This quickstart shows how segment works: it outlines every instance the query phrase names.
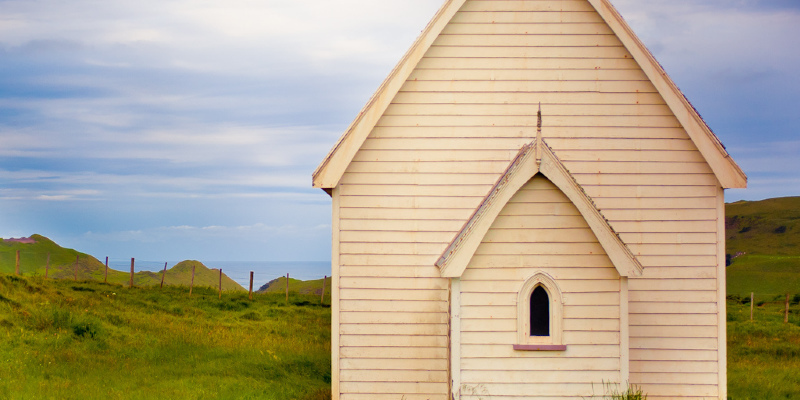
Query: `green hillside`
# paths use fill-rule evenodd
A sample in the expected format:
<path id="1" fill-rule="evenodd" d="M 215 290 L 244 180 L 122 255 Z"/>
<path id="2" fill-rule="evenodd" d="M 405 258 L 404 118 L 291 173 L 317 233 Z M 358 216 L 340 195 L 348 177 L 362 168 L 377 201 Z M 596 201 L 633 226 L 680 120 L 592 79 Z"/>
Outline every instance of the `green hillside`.
<path id="1" fill-rule="evenodd" d="M 289 289 L 290 293 L 309 294 L 321 295 L 323 279 L 305 281 L 289 278 Z M 271 281 L 259 288 L 258 292 L 266 293 L 279 292 L 285 292 L 286 288 L 286 277 L 281 277 Z M 330 289 L 331 281 L 329 277 L 325 282 L 325 295 L 327 299 L 330 294 Z"/>
<path id="2" fill-rule="evenodd" d="M 104 264 L 92 256 L 72 249 L 63 248 L 48 238 L 37 234 L 29 236 L 36 242 L 31 244 L 25 243 L 12 242 L 5 240 L 0 240 L 0 273 L 15 274 L 16 251 L 20 251 L 20 272 L 24 275 L 44 275 L 48 254 L 50 255 L 50 271 L 49 276 L 56 278 L 72 278 L 74 274 L 74 266 L 77 258 L 79 258 L 78 267 L 78 279 L 90 279 L 96 271 L 103 271 Z"/>
<path id="3" fill-rule="evenodd" d="M 727 287 L 729 295 L 748 296 L 752 292 L 764 299 L 787 293 L 800 293 L 800 197 L 786 197 L 754 201 L 742 201 L 726 204 L 726 245 L 731 264 L 727 267 Z"/>
<path id="4" fill-rule="evenodd" d="M 93 256 L 60 246 L 48 238 L 37 234 L 29 236 L 36 243 L 21 243 L 0 239 L 0 273 L 14 274 L 16 267 L 16 252 L 20 251 L 20 273 L 24 276 L 45 276 L 48 254 L 50 262 L 48 277 L 56 279 L 76 279 L 82 281 L 88 280 L 103 281 L 105 277 L 105 265 Z M 166 285 L 178 285 L 189 286 L 191 282 L 192 267 L 195 267 L 194 286 L 219 287 L 219 270 L 210 269 L 198 261 L 183 261 L 168 269 L 164 280 Z M 139 286 L 161 285 L 161 272 L 140 271 L 134 273 L 134 285 Z M 130 279 L 129 271 L 108 270 L 108 282 L 127 285 Z M 222 280 L 223 290 L 246 290 L 223 273 Z M 76 273 L 76 259 L 78 260 Z"/>
<path id="5" fill-rule="evenodd" d="M 292 294 L 287 302 L 282 294 L 256 294 L 249 301 L 247 292 L 231 292 L 218 299 L 216 289 L 197 287 L 191 296 L 181 287 L 141 287 L 130 289 L 126 286 L 92 281 L 59 280 L 0 274 L 0 399 L 238 399 L 317 400 L 330 399 L 331 363 L 330 333 L 331 315 L 329 307 L 320 305 L 316 296 Z"/>
<path id="6" fill-rule="evenodd" d="M 785 197 L 754 201 L 742 201 L 726 204 L 726 232 L 728 253 L 733 254 L 740 253 L 770 255 L 793 255 L 800 256 L 800 197 Z"/>

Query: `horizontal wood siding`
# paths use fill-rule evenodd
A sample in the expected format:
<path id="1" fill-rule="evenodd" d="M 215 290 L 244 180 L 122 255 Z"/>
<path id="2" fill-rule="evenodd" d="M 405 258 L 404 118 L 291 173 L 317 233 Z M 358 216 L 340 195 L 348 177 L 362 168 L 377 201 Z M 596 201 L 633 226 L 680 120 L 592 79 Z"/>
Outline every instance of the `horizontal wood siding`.
<path id="1" fill-rule="evenodd" d="M 526 397 L 533 398 L 592 396 L 592 383 L 620 380 L 620 285 L 619 276 L 589 227 L 569 199 L 547 179 L 539 175 L 534 178 L 512 197 L 487 233 L 461 279 L 461 399 Z M 567 345 L 567 351 L 515 351 L 512 347 L 517 341 L 517 294 L 525 280 L 538 271 L 543 271 L 554 277 L 563 295 L 563 344 Z M 532 222 L 545 215 L 550 220 L 548 227 L 533 223 L 512 229 L 506 228 L 507 221 L 523 218 Z M 518 256 L 526 256 L 523 262 Z"/>
<path id="2" fill-rule="evenodd" d="M 340 375 L 341 399 L 447 399 L 448 281 L 440 277 L 434 263 L 522 146 L 536 137 L 536 113 L 541 103 L 544 138 L 645 268 L 643 277 L 629 279 L 630 381 L 643 386 L 651 398 L 696 398 L 718 394 L 716 371 L 716 222 L 715 199 L 719 183 L 696 147 L 631 56 L 585 0 L 467 1 L 421 60 L 349 166 L 339 183 Z M 574 396 L 562 381 L 574 382 L 582 393 L 592 390 L 590 383 L 617 379 L 619 352 L 614 325 L 619 302 L 607 259 L 598 244 L 592 244 L 582 217 L 565 206 L 548 203 L 545 215 L 517 215 L 528 208 L 511 205 L 513 216 L 502 214 L 472 261 L 463 291 L 490 299 L 497 307 L 485 307 L 465 296 L 463 355 L 463 381 L 482 379 L 492 394 L 510 394 L 543 388 L 543 399 Z M 514 327 L 509 295 L 532 268 L 545 268 L 564 281 L 567 353 L 514 353 L 505 345 L 510 336 L 486 334 L 479 327 L 491 325 L 504 332 Z M 554 369 L 549 378 L 524 372 L 530 357 L 542 358 L 562 368 L 574 368 L 578 360 L 604 360 L 588 364 L 580 379 Z M 563 229 L 543 237 L 539 231 L 555 224 Z M 496 367 L 510 372 L 506 377 L 482 372 Z M 596 336 L 581 330 L 588 326 L 600 328 Z M 518 245 L 528 234 L 530 243 Z M 595 295 L 600 304 L 588 304 Z M 542 240 L 557 241 L 542 247 Z M 514 362 L 505 367 L 506 355 Z"/>

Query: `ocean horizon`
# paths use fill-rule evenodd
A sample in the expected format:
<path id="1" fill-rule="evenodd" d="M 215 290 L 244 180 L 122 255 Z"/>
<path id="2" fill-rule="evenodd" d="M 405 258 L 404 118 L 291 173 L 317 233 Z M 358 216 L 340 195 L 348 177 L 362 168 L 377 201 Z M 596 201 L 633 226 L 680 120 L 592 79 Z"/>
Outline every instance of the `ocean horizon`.
<path id="1" fill-rule="evenodd" d="M 213 269 L 222 269 L 224 274 L 228 276 L 246 289 L 248 288 L 250 271 L 254 272 L 253 291 L 274 279 L 284 276 L 289 272 L 290 278 L 305 280 L 321 279 L 325 276 L 331 277 L 331 261 L 208 261 L 198 260 L 207 267 Z M 165 261 L 168 269 L 180 262 L 166 260 L 162 261 L 138 260 L 134 262 L 134 272 L 145 271 L 159 272 L 163 270 Z M 109 268 L 120 271 L 130 271 L 130 259 L 109 259 Z M 98 258 L 101 262 L 105 262 L 105 258 Z"/>

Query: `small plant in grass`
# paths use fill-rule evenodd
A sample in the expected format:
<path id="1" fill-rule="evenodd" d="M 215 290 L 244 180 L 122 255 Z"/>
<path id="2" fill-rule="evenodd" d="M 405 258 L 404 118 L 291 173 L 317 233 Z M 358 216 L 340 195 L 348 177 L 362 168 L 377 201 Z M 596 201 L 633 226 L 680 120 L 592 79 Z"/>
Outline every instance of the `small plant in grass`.
<path id="1" fill-rule="evenodd" d="M 620 384 L 612 382 L 603 381 L 603 385 L 605 394 L 601 398 L 613 400 L 646 400 L 647 396 L 639 386 L 628 384 L 624 391 L 621 391 Z"/>

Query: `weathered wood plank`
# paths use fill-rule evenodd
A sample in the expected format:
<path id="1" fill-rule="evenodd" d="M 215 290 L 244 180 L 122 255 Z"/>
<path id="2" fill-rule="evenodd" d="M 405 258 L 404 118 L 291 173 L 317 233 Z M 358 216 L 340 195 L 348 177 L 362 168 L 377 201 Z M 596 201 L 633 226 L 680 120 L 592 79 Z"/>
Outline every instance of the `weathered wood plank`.
<path id="1" fill-rule="evenodd" d="M 342 347 L 341 350 L 342 359 L 404 359 L 421 360 L 438 359 L 447 360 L 447 348 L 427 347 L 410 348 L 398 347 Z"/>
<path id="2" fill-rule="evenodd" d="M 631 360 L 652 360 L 675 361 L 717 361 L 717 350 L 684 350 L 678 351 L 674 350 L 654 349 L 632 349 L 630 354 Z"/>
<path id="3" fill-rule="evenodd" d="M 535 106 L 541 103 L 546 110 L 548 106 L 557 105 L 600 105 L 625 104 L 658 105 L 664 104 L 663 98 L 657 93 L 653 92 L 632 90 L 628 91 L 604 92 L 595 91 L 587 92 L 517 91 L 489 91 L 460 90 L 453 90 L 452 86 L 446 90 L 432 91 L 428 90 L 424 91 L 416 90 L 419 85 L 408 87 L 415 90 L 401 90 L 392 101 L 396 104 L 520 104 Z M 551 134 L 563 136 L 557 128 L 548 128 L 548 138 Z M 676 130 L 683 128 L 672 128 Z"/>
<path id="4" fill-rule="evenodd" d="M 364 312 L 341 312 L 340 318 L 341 324 L 367 324 L 369 323 L 378 324 L 440 324 L 447 323 L 447 314 L 444 312 L 434 313 L 416 312 L 398 312 L 386 313 Z"/>
<path id="5" fill-rule="evenodd" d="M 359 370 L 341 370 L 342 381 L 363 382 L 374 382 L 378 383 L 386 381 L 388 376 L 391 376 L 392 382 L 406 382 L 410 383 L 423 382 L 447 382 L 447 371 L 433 370 L 408 370 L 398 369 L 389 371 L 385 370 L 377 370 L 361 369 Z"/>
<path id="6" fill-rule="evenodd" d="M 504 359 L 515 358 L 528 359 L 535 358 L 560 357 L 562 356 L 552 354 L 548 355 L 547 352 L 537 352 L 515 351 L 511 345 L 505 344 L 494 345 L 480 344 L 473 345 L 469 344 L 461 344 L 462 359 L 474 359 L 478 361 L 481 359 Z M 566 357 L 595 358 L 619 358 L 619 347 L 617 344 L 613 345 L 598 345 L 576 344 L 569 344 L 567 350 L 562 354 Z M 527 368 L 523 364 L 523 369 Z M 505 371 L 510 368 L 504 368 Z"/>
<path id="7" fill-rule="evenodd" d="M 626 80 L 622 81 L 598 80 L 570 81 L 491 81 L 459 80 L 416 80 L 405 82 L 401 90 L 405 92 L 467 92 L 474 93 L 487 92 L 500 93 L 504 92 L 513 93 L 578 93 L 582 95 L 586 92 L 609 93 L 656 93 L 655 89 L 647 80 L 637 81 Z M 585 97 L 581 96 L 577 98 L 573 98 L 573 102 L 582 103 L 592 103 Z M 546 98 L 542 96 L 540 100 L 551 103 L 556 96 Z M 569 48 L 576 49 L 576 53 L 583 52 L 589 50 L 580 48 Z M 680 127 L 680 125 L 670 124 L 663 127 Z M 557 126 L 561 124 L 550 124 L 551 118 L 547 117 L 548 124 Z M 390 125 L 379 121 L 378 126 Z M 526 48 L 507 48 L 519 51 Z M 539 53 L 540 48 L 531 48 Z M 525 126 L 536 126 L 526 123 Z"/>
<path id="8" fill-rule="evenodd" d="M 465 371 L 461 378 L 463 382 L 505 383 L 510 384 L 517 384 L 521 382 L 531 383 L 562 384 L 589 382 L 613 381 L 618 379 L 618 372 L 614 371 L 582 371 L 578 373 L 571 371 L 488 371 Z"/>
<path id="9" fill-rule="evenodd" d="M 382 335 L 360 334 L 341 334 L 341 345 L 347 347 L 399 347 L 403 348 L 424 347 L 431 347 L 436 348 L 447 347 L 447 336 L 419 335 Z M 387 329 L 391 329 L 393 325 L 384 327 Z"/>
<path id="10" fill-rule="evenodd" d="M 438 104 L 434 103 L 416 104 L 402 104 L 394 103 L 388 107 L 384 115 L 391 116 L 489 116 L 517 116 L 529 114 L 532 109 L 537 109 L 539 105 L 519 104 Z M 597 105 L 572 104 L 560 105 L 546 105 L 542 107 L 548 120 L 553 116 L 629 116 L 633 117 L 646 116 L 669 116 L 673 115 L 669 108 L 664 105 L 617 104 L 607 105 L 603 104 Z M 455 77 L 460 74 L 451 73 L 450 76 Z M 503 79 L 495 78 L 490 80 L 499 81 Z"/>
<path id="11" fill-rule="evenodd" d="M 712 326 L 630 326 L 630 333 L 632 337 L 646 338 L 711 338 L 716 339 L 717 331 L 717 325 Z"/>
<path id="12" fill-rule="evenodd" d="M 422 370 L 447 371 L 447 360 L 442 358 L 422 359 L 395 359 L 391 358 L 377 359 L 371 358 L 367 359 L 361 358 L 351 358 L 341 360 L 341 370 Z"/>
<path id="13" fill-rule="evenodd" d="M 637 361 L 631 360 L 631 373 L 661 372 L 688 373 L 694 372 L 701 373 L 710 373 L 717 372 L 717 362 L 689 361 L 665 361 L 661 360 L 655 361 Z"/>
<path id="14" fill-rule="evenodd" d="M 538 11 L 539 12 L 566 12 L 570 11 L 575 12 L 593 12 L 595 11 L 591 4 L 585 1 L 569 0 L 563 0 L 555 2 L 541 1 L 507 1 L 493 0 L 489 1 L 483 0 L 472 0 L 465 3 L 459 10 L 460 12 L 501 11 L 530 12 Z"/>
<path id="15" fill-rule="evenodd" d="M 449 24 L 472 23 L 503 24 L 504 23 L 512 24 L 527 23 L 599 23 L 604 22 L 596 11 L 574 12 L 501 12 L 457 12 L 451 20 Z"/>
<path id="16" fill-rule="evenodd" d="M 394 393 L 396 399 L 397 393 L 418 394 L 436 394 L 447 393 L 447 384 L 443 382 L 442 383 L 430 382 L 358 382 L 348 381 L 340 383 L 340 387 L 343 393 L 362 393 L 366 394 L 383 393 Z"/>
<path id="17" fill-rule="evenodd" d="M 434 41 L 433 46 L 493 47 L 498 46 L 553 48 L 558 47 L 619 47 L 623 44 L 612 34 L 586 34 L 560 35 L 562 34 L 548 35 L 543 34 L 537 35 L 516 34 L 498 35 L 466 34 L 451 34 L 449 35 L 441 35 Z"/>
<path id="18" fill-rule="evenodd" d="M 477 371 L 492 370 L 519 370 L 544 371 L 618 371 L 619 367 L 619 357 L 602 358 L 596 357 L 585 358 L 581 357 L 566 357 L 557 355 L 550 352 L 519 352 L 524 353 L 524 357 L 508 359 L 496 358 L 497 359 L 487 358 L 462 358 L 462 371 L 477 370 Z M 530 358 L 535 358 L 537 362 L 532 363 Z"/>
<path id="19" fill-rule="evenodd" d="M 534 35 L 541 34 L 547 35 L 560 34 L 613 34 L 613 31 L 604 23 L 570 23 L 548 24 L 531 23 L 529 24 L 493 24 L 471 23 L 448 24 L 441 33 L 444 35 L 465 34 L 482 35 L 493 35 L 526 34 Z M 418 68 L 423 65 L 426 58 L 423 58 L 421 62 L 418 64 Z M 639 68 L 637 64 L 635 68 Z"/>
<path id="20" fill-rule="evenodd" d="M 395 311 L 412 312 L 437 312 L 448 307 L 446 300 L 437 302 L 431 301 L 421 301 L 385 300 L 381 301 L 375 300 L 356 300 L 342 299 L 340 302 L 340 310 L 344 312 L 348 311 L 367 312 L 391 312 Z"/>
<path id="21" fill-rule="evenodd" d="M 342 299 L 361 300 L 418 300 L 441 301 L 447 301 L 447 290 L 427 289 L 420 288 L 420 289 L 411 291 L 402 289 L 397 290 L 375 289 L 341 289 L 340 296 Z"/>
<path id="22" fill-rule="evenodd" d="M 344 335 L 374 335 L 378 336 L 393 335 L 410 336 L 408 335 L 423 336 L 446 336 L 449 332 L 446 324 L 396 324 L 392 325 L 388 324 L 342 324 L 340 327 L 340 333 Z"/>

